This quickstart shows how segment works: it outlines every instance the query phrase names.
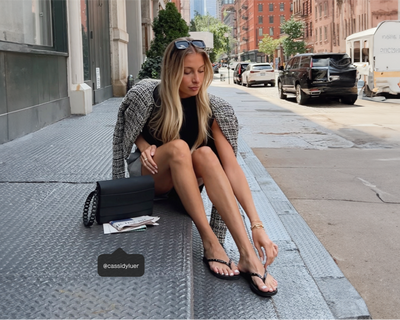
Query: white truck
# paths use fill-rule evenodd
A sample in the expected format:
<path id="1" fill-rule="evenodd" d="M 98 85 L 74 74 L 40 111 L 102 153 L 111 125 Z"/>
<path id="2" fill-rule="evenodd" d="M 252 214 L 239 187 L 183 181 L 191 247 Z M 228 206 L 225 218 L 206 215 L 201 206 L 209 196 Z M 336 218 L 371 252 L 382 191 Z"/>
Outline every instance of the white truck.
<path id="1" fill-rule="evenodd" d="M 400 94 L 400 21 L 393 21 L 383 21 L 377 27 L 353 34 L 346 38 L 346 52 L 351 58 L 353 64 L 357 67 L 359 79 L 364 81 L 365 85 L 364 89 L 366 94 L 370 96 L 381 93 Z"/>

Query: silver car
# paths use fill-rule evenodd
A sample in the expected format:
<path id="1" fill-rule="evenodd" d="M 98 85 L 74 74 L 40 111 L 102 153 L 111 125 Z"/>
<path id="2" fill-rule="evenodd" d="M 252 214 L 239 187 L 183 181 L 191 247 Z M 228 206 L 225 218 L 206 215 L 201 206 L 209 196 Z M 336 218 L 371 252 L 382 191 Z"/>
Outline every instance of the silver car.
<path id="1" fill-rule="evenodd" d="M 268 63 L 252 63 L 247 66 L 246 70 L 242 73 L 242 84 L 248 87 L 255 84 L 264 84 L 266 87 L 269 83 L 273 88 L 275 85 L 275 73 L 273 67 Z"/>

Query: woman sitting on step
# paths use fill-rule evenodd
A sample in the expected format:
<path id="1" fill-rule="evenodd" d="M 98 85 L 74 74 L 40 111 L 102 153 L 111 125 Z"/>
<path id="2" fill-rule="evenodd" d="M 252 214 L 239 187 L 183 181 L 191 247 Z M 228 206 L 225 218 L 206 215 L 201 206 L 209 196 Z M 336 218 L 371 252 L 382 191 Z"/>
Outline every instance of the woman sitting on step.
<path id="1" fill-rule="evenodd" d="M 155 182 L 155 190 L 157 195 L 165 194 L 174 188 L 186 210 L 193 220 L 200 234 L 204 248 L 204 261 L 213 275 L 219 278 L 230 280 L 236 279 L 241 275 L 248 279 L 252 291 L 259 295 L 268 297 L 277 293 L 277 281 L 265 271 L 267 267 L 273 262 L 278 253 L 278 247 L 268 237 L 258 216 L 246 178 L 236 158 L 238 129 L 238 123 L 232 107 L 225 101 L 206 92 L 213 78 L 213 69 L 202 40 L 194 40 L 190 38 L 180 38 L 169 44 L 165 51 L 162 64 L 161 81 L 143 80 L 132 87 L 125 97 L 120 108 L 114 135 L 113 178 L 125 178 L 125 161 L 128 157 L 134 143 L 140 156 L 128 166 L 130 175 L 152 175 Z M 230 260 L 208 222 L 199 188 L 203 184 L 212 203 L 218 211 L 230 232 L 239 250 L 240 258 L 237 265 Z M 264 257 L 262 247 L 265 251 L 266 257 L 265 265 L 260 261 L 249 239 L 235 199 L 241 204 L 251 223 L 252 238 L 260 257 Z"/>

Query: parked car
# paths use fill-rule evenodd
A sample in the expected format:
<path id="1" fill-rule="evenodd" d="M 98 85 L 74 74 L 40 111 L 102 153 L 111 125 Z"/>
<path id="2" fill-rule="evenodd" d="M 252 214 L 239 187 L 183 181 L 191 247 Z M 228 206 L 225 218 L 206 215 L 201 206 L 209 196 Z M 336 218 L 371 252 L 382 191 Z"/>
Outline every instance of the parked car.
<path id="1" fill-rule="evenodd" d="M 236 66 L 238 63 L 237 61 L 232 61 L 229 65 L 229 69 L 232 70 L 234 70 Z"/>
<path id="2" fill-rule="evenodd" d="M 242 75 L 249 63 L 247 62 L 239 62 L 236 66 L 233 73 L 233 82 L 236 84 L 242 84 Z"/>
<path id="3" fill-rule="evenodd" d="M 212 68 L 213 66 L 213 72 L 215 73 L 219 73 L 219 68 L 220 68 L 218 63 L 213 63 Z"/>
<path id="4" fill-rule="evenodd" d="M 285 67 L 279 67 L 280 73 L 278 77 L 278 89 L 280 98 L 285 99 L 288 93 L 292 93 L 296 95 L 296 100 L 298 104 L 303 105 L 311 98 L 324 96 L 341 99 L 344 104 L 354 104 L 357 99 L 357 70 L 355 66 L 351 64 L 351 60 L 347 54 L 337 53 L 308 53 L 297 55 L 289 60 Z"/>
<path id="5" fill-rule="evenodd" d="M 268 63 L 250 63 L 246 68 L 242 75 L 242 85 L 247 85 L 247 87 L 256 84 L 264 84 L 265 86 L 269 83 L 272 87 L 275 86 L 275 73 L 273 67 Z"/>

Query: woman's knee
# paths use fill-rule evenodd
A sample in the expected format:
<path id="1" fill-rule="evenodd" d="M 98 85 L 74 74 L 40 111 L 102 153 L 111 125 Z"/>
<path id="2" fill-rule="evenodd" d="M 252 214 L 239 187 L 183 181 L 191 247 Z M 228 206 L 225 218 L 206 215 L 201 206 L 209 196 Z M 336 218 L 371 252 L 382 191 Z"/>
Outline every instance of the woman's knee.
<path id="1" fill-rule="evenodd" d="M 195 165 L 208 165 L 206 166 L 215 165 L 220 165 L 220 163 L 216 155 L 213 150 L 209 147 L 208 146 L 204 146 L 199 148 L 193 152 L 192 157 L 194 166 Z"/>
<path id="2" fill-rule="evenodd" d="M 173 161 L 181 161 L 190 160 L 191 158 L 191 153 L 188 145 L 184 140 L 178 139 L 167 143 L 165 146 L 169 149 L 168 150 L 169 159 Z"/>

